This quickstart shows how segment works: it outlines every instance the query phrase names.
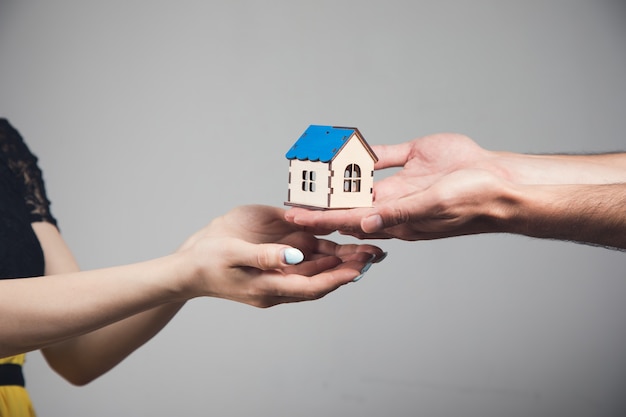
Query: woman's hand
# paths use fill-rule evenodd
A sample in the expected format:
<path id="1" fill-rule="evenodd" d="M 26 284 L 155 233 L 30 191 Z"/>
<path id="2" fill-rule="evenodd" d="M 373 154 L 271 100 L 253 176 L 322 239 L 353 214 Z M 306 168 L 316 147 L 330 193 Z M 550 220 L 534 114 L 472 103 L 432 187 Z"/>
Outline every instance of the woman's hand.
<path id="1" fill-rule="evenodd" d="M 195 267 L 190 286 L 193 296 L 205 295 L 233 300 L 259 307 L 267 307 L 283 303 L 317 299 L 356 279 L 369 268 L 372 262 L 382 259 L 383 253 L 380 248 L 370 245 L 340 245 L 328 240 L 319 239 L 303 228 L 284 221 L 284 210 L 273 207 L 255 205 L 236 208 L 213 221 L 209 225 L 192 236 L 179 248 L 179 253 L 190 255 Z"/>

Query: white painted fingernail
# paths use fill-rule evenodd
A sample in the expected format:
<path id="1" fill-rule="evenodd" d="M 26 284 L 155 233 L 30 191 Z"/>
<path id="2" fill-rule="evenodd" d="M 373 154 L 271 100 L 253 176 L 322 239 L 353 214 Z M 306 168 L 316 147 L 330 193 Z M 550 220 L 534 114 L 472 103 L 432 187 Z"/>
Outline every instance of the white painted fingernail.
<path id="1" fill-rule="evenodd" d="M 361 274 L 363 274 L 369 270 L 372 265 L 372 262 L 368 262 L 361 270 Z"/>
<path id="2" fill-rule="evenodd" d="M 364 265 L 364 266 L 360 271 L 360 275 L 353 279 L 353 282 L 356 282 L 360 280 L 371 267 L 373 263 L 374 262 L 369 262 Z"/>
<path id="3" fill-rule="evenodd" d="M 304 254 L 299 250 L 295 248 L 288 248 L 283 250 L 283 256 L 284 260 L 287 264 L 294 265 L 299 263 L 303 261 L 304 259 Z"/>
<path id="4" fill-rule="evenodd" d="M 366 273 L 363 273 L 353 279 L 352 281 L 355 282 L 359 281 L 365 274 Z"/>

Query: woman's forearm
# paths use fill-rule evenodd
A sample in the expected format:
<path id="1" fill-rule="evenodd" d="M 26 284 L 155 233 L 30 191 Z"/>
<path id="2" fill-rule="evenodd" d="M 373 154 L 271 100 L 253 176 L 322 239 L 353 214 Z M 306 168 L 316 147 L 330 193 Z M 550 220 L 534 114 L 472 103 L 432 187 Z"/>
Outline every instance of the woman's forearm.
<path id="1" fill-rule="evenodd" d="M 182 306 L 185 302 L 173 302 L 164 304 L 85 334 L 43 348 L 42 353 L 51 367 L 70 382 L 79 385 L 85 384 L 109 370 L 150 339 L 166 325 Z M 56 228 L 49 223 L 39 222 L 32 225 L 44 250 L 46 270 L 46 275 L 55 275 L 68 274 L 80 271 L 79 265 Z"/>
<path id="2" fill-rule="evenodd" d="M 0 357 L 46 347 L 89 332 L 167 303 L 184 301 L 183 289 L 180 283 L 184 281 L 182 275 L 191 273 L 181 255 L 176 254 L 154 260 L 126 266 L 43 277 L 0 281 L 0 317 L 11 318 L 0 321 Z"/>
<path id="3" fill-rule="evenodd" d="M 50 346 L 41 350 L 45 358 L 51 367 L 66 379 L 76 385 L 83 385 L 88 383 L 110 370 L 138 348 L 148 341 L 160 331 L 174 316 L 183 306 L 185 302 L 171 302 L 132 316 L 83 335 Z"/>

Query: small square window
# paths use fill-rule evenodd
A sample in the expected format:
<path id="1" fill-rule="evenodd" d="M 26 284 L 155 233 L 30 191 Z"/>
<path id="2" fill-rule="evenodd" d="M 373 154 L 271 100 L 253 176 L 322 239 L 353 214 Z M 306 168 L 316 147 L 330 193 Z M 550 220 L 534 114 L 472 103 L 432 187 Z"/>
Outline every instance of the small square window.
<path id="1" fill-rule="evenodd" d="M 302 185 L 301 187 L 303 191 L 315 192 L 316 188 L 315 183 L 316 178 L 316 174 L 315 171 L 311 171 L 303 170 L 302 173 Z"/>

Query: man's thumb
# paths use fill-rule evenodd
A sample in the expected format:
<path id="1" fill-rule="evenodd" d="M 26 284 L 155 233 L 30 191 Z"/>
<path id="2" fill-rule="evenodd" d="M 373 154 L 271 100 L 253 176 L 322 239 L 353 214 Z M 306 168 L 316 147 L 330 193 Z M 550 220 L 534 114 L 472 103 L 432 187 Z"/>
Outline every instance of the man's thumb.
<path id="1" fill-rule="evenodd" d="M 379 232 L 386 228 L 407 222 L 410 218 L 408 210 L 404 210 L 399 201 L 395 202 L 396 207 L 382 206 L 377 207 L 375 212 L 362 219 L 361 224 L 362 230 L 366 233 L 372 233 Z"/>

